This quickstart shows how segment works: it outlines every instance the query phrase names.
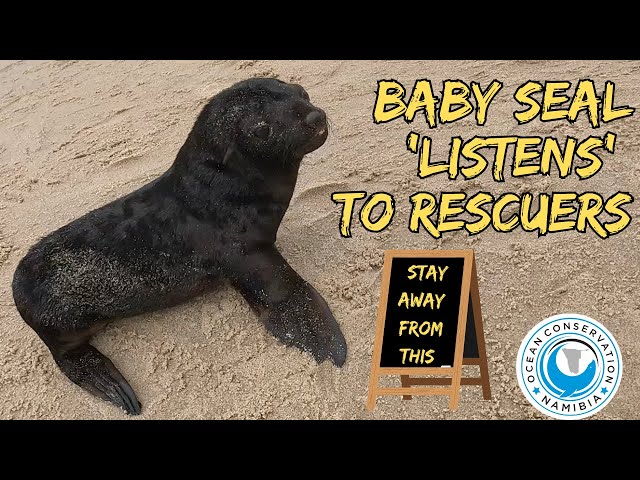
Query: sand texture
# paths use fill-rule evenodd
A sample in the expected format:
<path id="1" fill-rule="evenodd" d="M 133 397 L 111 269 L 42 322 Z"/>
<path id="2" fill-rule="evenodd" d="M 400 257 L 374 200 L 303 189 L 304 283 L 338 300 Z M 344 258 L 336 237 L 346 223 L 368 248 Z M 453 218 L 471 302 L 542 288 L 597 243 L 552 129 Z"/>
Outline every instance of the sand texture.
<path id="1" fill-rule="evenodd" d="M 618 394 L 596 419 L 637 419 L 640 387 L 640 241 L 637 220 L 640 216 L 640 201 L 625 207 L 633 218 L 630 227 L 605 241 L 592 233 L 564 232 L 541 236 L 518 229 L 506 234 L 489 229 L 473 237 L 464 232 L 445 233 L 441 239 L 408 231 L 409 196 L 418 191 L 487 191 L 497 195 L 507 192 L 597 191 L 605 198 L 618 191 L 640 194 L 640 114 L 593 129 L 583 113 L 575 123 L 534 121 L 519 127 L 511 114 L 519 107 L 511 95 L 525 81 L 593 79 L 600 93 L 607 79 L 616 83 L 615 105 L 640 106 L 640 62 L 596 61 L 240 61 L 8 61 L 0 62 L 0 419 L 122 419 L 123 412 L 76 387 L 59 371 L 45 345 L 21 319 L 12 301 L 11 280 L 18 261 L 38 239 L 89 211 L 130 192 L 160 175 L 170 166 L 205 101 L 225 87 L 248 77 L 268 76 L 303 84 L 314 103 L 328 112 L 331 128 L 326 145 L 305 157 L 291 204 L 279 231 L 277 246 L 290 264 L 326 298 L 343 330 L 350 351 L 342 370 L 327 362 L 317 365 L 310 356 L 284 346 L 268 334 L 241 296 L 228 286 L 180 306 L 115 322 L 95 337 L 94 344 L 114 362 L 134 388 L 143 405 L 142 419 L 547 419 L 526 401 L 515 379 L 515 361 L 520 342 L 532 326 L 548 316 L 564 312 L 582 313 L 603 323 L 617 339 L 625 366 Z M 463 386 L 458 409 L 450 412 L 447 397 L 378 398 L 376 410 L 368 412 L 366 406 L 384 249 L 469 249 L 476 252 L 493 399 L 485 402 L 478 387 Z M 530 135 L 583 138 L 612 131 L 618 135 L 614 154 L 604 154 L 603 170 L 583 182 L 574 175 L 559 180 L 558 175 L 512 178 L 507 172 L 504 183 L 494 182 L 489 170 L 474 180 L 451 182 L 444 174 L 421 179 L 416 175 L 417 157 L 406 150 L 405 138 L 411 130 L 432 136 L 434 158 L 447 158 L 451 136 Z M 430 78 L 438 96 L 444 79 L 475 81 L 485 87 L 495 78 L 505 84 L 491 105 L 485 127 L 476 126 L 473 116 L 429 130 L 422 116 L 409 125 L 401 120 L 375 126 L 372 116 L 377 80 L 394 78 L 410 89 L 417 78 Z M 396 215 L 389 229 L 373 234 L 354 222 L 352 238 L 341 238 L 338 227 L 341 208 L 330 200 L 332 191 L 390 192 L 396 199 Z"/>

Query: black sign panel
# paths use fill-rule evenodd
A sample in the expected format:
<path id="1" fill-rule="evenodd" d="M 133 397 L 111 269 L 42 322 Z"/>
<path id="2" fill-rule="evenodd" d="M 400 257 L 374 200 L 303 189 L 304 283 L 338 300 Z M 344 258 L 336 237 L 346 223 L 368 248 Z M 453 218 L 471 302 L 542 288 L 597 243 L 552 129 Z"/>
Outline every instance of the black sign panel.
<path id="1" fill-rule="evenodd" d="M 449 258 L 443 257 L 427 258 L 394 257 L 392 261 L 385 318 L 380 367 L 422 368 L 427 367 L 453 367 L 456 344 L 464 265 L 464 258 Z M 471 342 L 475 339 L 471 309 L 466 324 L 472 328 L 468 331 Z M 465 357 L 468 349 L 470 356 L 477 357 L 477 347 L 465 343 Z"/>

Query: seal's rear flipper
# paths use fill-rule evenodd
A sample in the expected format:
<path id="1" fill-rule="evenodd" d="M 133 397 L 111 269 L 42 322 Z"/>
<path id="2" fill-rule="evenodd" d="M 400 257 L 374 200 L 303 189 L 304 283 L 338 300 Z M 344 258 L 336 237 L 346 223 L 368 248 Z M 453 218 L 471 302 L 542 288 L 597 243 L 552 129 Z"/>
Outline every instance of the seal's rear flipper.
<path id="1" fill-rule="evenodd" d="M 127 414 L 138 416 L 141 412 L 141 405 L 130 385 L 109 359 L 92 346 L 88 344 L 83 344 L 71 350 L 61 353 L 52 352 L 56 362 L 65 375 L 76 384 L 98 397 L 124 409 Z"/>
<path id="2" fill-rule="evenodd" d="M 294 346 L 313 355 L 314 359 L 319 363 L 329 358 L 336 366 L 340 367 L 345 363 L 347 348 L 345 339 L 336 320 L 322 296 L 307 282 L 294 271 L 274 247 L 270 246 L 252 253 L 241 259 L 233 259 L 227 267 L 229 279 L 254 309 L 261 314 L 261 318 L 269 331 L 284 344 Z"/>

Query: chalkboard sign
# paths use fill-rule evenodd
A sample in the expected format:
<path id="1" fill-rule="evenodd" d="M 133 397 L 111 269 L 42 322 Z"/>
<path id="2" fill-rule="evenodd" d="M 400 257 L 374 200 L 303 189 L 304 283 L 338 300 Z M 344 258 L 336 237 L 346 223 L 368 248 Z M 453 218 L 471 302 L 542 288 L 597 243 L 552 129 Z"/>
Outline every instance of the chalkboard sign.
<path id="1" fill-rule="evenodd" d="M 374 409 L 377 395 L 402 395 L 406 400 L 415 395 L 450 395 L 450 409 L 456 409 L 461 384 L 482 385 L 485 399 L 490 398 L 488 371 L 481 316 L 474 252 L 470 250 L 404 250 L 385 252 L 384 265 L 368 402 L 369 409 Z M 379 375 L 400 375 L 402 388 L 379 388 Z M 480 377 L 462 378 L 462 365 L 479 365 Z M 412 378 L 409 374 L 438 376 L 440 378 Z M 412 388 L 413 385 L 438 386 L 430 388 Z"/>

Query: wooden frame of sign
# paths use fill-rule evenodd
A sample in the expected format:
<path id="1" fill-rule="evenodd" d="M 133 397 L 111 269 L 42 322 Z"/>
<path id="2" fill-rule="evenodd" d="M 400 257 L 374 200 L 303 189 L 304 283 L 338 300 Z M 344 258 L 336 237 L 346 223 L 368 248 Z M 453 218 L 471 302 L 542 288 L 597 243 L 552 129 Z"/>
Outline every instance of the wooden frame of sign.
<path id="1" fill-rule="evenodd" d="M 384 254 L 384 263 L 367 405 L 368 410 L 374 410 L 377 396 L 390 395 L 402 395 L 405 400 L 411 399 L 413 395 L 446 395 L 450 397 L 449 408 L 454 411 L 458 405 L 461 385 L 482 385 L 483 399 L 490 400 L 491 396 L 475 257 L 473 250 L 387 250 Z M 400 276 L 394 271 L 394 279 L 407 283 L 406 278 L 418 279 L 431 280 L 436 287 L 440 281 L 443 286 L 449 281 L 448 292 L 454 292 L 453 301 L 444 294 L 433 293 L 413 294 L 401 293 L 400 300 L 396 299 L 400 290 L 392 283 L 392 266 L 396 258 L 398 263 L 403 262 L 398 271 L 411 274 Z M 388 319 L 388 315 L 404 318 L 403 299 L 406 300 L 406 312 L 415 311 L 426 314 L 416 318 L 429 318 L 429 309 L 433 318 L 437 301 L 437 316 L 443 322 L 417 322 L 403 321 L 393 322 L 399 318 Z M 452 363 L 438 366 L 438 352 L 431 349 L 393 348 L 403 341 L 422 342 L 419 346 L 446 341 L 442 345 L 443 355 L 440 362 Z M 401 387 L 380 387 L 379 380 L 382 375 L 400 375 Z M 478 365 L 480 377 L 462 377 L 463 365 Z M 454 337 L 452 327 L 447 340 L 444 327 L 457 319 Z M 465 341 L 465 334 L 468 327 L 475 334 Z M 384 351 L 385 332 L 388 336 L 387 342 L 390 346 Z M 399 335 L 389 335 L 399 326 Z M 416 340 L 408 332 L 425 338 Z M 456 303 L 458 288 L 460 284 L 460 298 Z M 391 305 L 389 294 L 396 294 Z M 414 361 L 414 365 L 406 364 L 407 358 Z M 431 377 L 412 377 L 410 375 L 426 375 Z M 474 353 L 467 356 L 467 348 Z M 453 318 L 444 318 L 448 312 Z M 432 366 L 420 366 L 432 362 Z M 447 273 L 452 278 L 446 279 Z"/>

